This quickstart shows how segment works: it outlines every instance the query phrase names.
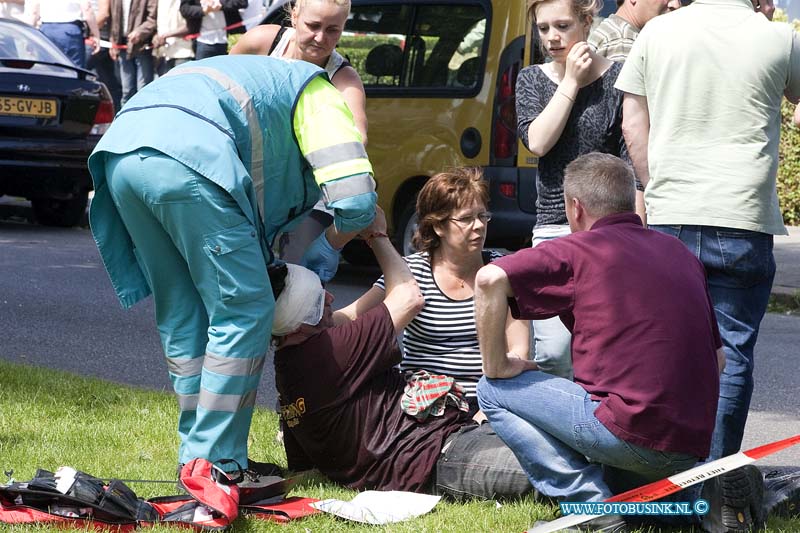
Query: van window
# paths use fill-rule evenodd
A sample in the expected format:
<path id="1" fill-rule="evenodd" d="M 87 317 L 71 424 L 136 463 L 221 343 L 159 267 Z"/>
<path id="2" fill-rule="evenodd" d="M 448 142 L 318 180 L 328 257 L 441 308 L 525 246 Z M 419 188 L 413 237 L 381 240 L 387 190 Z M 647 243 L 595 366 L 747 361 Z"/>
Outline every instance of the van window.
<path id="1" fill-rule="evenodd" d="M 395 96 L 400 92 L 406 95 L 409 91 L 416 96 L 428 93 L 432 96 L 453 97 L 455 93 L 475 93 L 482 83 L 488 41 L 486 33 L 487 12 L 481 4 L 447 5 L 416 4 L 385 5 L 354 5 L 337 50 L 347 58 L 360 75 L 368 94 L 379 95 L 387 90 Z"/>

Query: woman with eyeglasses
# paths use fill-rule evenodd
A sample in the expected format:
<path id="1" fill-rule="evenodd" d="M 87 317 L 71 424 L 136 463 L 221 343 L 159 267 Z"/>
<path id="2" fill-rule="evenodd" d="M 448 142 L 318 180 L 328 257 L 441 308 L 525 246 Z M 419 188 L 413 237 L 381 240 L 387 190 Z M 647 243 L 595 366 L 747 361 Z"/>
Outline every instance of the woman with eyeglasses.
<path id="1" fill-rule="evenodd" d="M 471 411 L 479 422 L 485 418 L 478 410 L 475 387 L 482 374 L 482 364 L 474 318 L 474 280 L 478 269 L 503 254 L 484 249 L 488 223 L 491 217 L 488 207 L 488 188 L 479 168 L 457 168 L 434 175 L 421 190 L 417 198 L 418 227 L 412 242 L 418 252 L 404 257 L 425 298 L 425 306 L 404 330 L 402 341 L 404 353 L 400 368 L 405 371 L 425 370 L 432 374 L 443 374 L 454 378 L 464 389 Z M 528 322 L 515 320 L 509 315 L 506 324 L 507 349 L 521 358 L 528 358 L 530 338 Z M 381 277 L 369 291 L 343 311 L 358 316 L 383 301 L 385 295 L 383 281 Z"/>

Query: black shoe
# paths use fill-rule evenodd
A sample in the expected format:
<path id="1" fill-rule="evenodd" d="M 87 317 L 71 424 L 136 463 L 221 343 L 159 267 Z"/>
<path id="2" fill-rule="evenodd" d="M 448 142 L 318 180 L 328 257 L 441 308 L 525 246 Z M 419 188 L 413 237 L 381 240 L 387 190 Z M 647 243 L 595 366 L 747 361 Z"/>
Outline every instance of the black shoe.
<path id="1" fill-rule="evenodd" d="M 236 484 L 242 489 L 246 488 L 259 489 L 265 485 L 269 485 L 283 479 L 284 472 L 278 465 L 271 463 L 263 463 L 248 459 L 248 467 L 244 469 L 231 472 L 228 475 L 233 479 L 240 478 Z M 179 463 L 177 469 L 177 478 L 176 489 L 181 493 L 186 493 L 186 489 L 180 481 L 181 471 L 184 465 L 183 463 Z"/>
<path id="2" fill-rule="evenodd" d="M 278 465 L 271 463 L 258 462 L 248 458 L 248 467 L 243 471 L 245 479 L 256 480 L 261 477 L 271 477 L 275 476 L 284 477 L 284 470 Z"/>
<path id="3" fill-rule="evenodd" d="M 601 533 L 628 533 L 629 531 L 627 524 L 623 516 L 619 515 L 605 515 L 584 523 L 558 530 L 556 532 L 571 533 L 600 532 Z M 534 527 L 547 523 L 544 521 L 537 521 L 534 525 Z"/>
<path id="4" fill-rule="evenodd" d="M 787 518 L 800 514 L 800 467 L 778 467 L 770 469 L 763 469 L 765 492 L 763 512 L 765 517 L 770 514 Z"/>
<path id="5" fill-rule="evenodd" d="M 752 465 L 747 465 L 705 482 L 703 490 L 703 496 L 709 503 L 709 512 L 703 519 L 703 529 L 710 533 L 747 533 L 753 531 L 757 531 L 763 527 L 764 519 L 763 513 L 764 485 L 763 477 L 758 469 Z"/>

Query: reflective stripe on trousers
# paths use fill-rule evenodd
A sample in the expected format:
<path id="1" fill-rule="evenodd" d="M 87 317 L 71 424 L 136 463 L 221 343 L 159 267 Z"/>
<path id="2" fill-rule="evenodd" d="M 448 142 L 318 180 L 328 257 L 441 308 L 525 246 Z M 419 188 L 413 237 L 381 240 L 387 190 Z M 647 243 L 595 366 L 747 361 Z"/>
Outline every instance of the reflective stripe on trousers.
<path id="1" fill-rule="evenodd" d="M 210 460 L 232 459 L 246 465 L 247 449 L 246 445 L 256 392 L 269 342 L 274 302 L 258 233 L 229 194 L 217 185 L 176 161 L 152 149 L 141 149 L 130 153 L 108 157 L 106 166 L 109 190 L 135 247 L 135 254 L 153 292 L 157 325 L 170 370 L 170 376 L 181 406 L 179 433 L 181 438 L 180 463 L 201 456 Z"/>

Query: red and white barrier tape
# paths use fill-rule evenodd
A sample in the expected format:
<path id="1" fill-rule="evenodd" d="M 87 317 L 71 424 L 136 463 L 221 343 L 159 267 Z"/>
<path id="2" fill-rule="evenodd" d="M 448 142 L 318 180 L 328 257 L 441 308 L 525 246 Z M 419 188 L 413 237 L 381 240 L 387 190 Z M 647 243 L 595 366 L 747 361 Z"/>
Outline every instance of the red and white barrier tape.
<path id="1" fill-rule="evenodd" d="M 774 442 L 716 460 L 690 469 L 686 471 L 603 500 L 607 502 L 646 502 L 660 499 L 690 486 L 731 471 L 789 447 L 800 444 L 800 434 L 796 436 Z M 594 519 L 602 515 L 568 515 L 530 529 L 525 533 L 550 533 Z"/>
<path id="2" fill-rule="evenodd" d="M 259 22 L 264 19 L 264 15 L 259 15 L 235 23 L 218 30 L 214 30 L 206 33 L 212 33 L 216 32 L 227 31 L 249 25 L 251 22 Z M 115 44 L 107 40 L 98 40 L 99 45 L 100 47 L 109 49 L 111 48 L 123 50 L 127 49 L 127 45 Z M 182 39 L 189 41 L 194 40 L 200 37 L 203 33 L 196 33 L 183 36 Z M 149 44 L 147 48 L 152 48 Z"/>

